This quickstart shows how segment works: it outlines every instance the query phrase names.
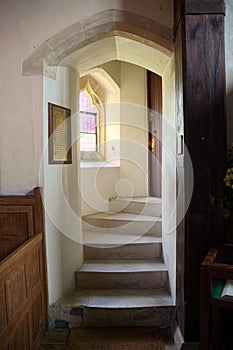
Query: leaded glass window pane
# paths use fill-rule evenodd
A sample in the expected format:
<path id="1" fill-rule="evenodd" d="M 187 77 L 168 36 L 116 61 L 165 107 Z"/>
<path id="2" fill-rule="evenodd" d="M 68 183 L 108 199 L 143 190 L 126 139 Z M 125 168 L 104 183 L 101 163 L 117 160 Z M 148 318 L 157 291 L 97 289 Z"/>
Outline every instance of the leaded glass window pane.
<path id="1" fill-rule="evenodd" d="M 97 151 L 97 114 L 95 109 L 91 106 L 88 98 L 84 92 L 81 92 L 79 97 L 80 115 L 80 150 L 83 151 Z"/>

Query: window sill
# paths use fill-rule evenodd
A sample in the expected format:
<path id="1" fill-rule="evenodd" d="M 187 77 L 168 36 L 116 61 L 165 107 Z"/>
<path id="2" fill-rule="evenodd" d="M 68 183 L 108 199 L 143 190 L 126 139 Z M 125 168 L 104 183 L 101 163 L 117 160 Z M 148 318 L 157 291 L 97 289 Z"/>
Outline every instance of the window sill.
<path id="1" fill-rule="evenodd" d="M 102 155 L 98 152 L 88 151 L 81 151 L 80 153 L 81 157 L 81 161 L 84 162 L 102 162 L 103 160 L 103 159 Z"/>
<path id="2" fill-rule="evenodd" d="M 80 165 L 81 168 L 119 168 L 120 166 L 119 162 L 115 163 L 111 163 L 102 161 L 97 162 L 87 161 L 89 162 L 82 161 Z"/>

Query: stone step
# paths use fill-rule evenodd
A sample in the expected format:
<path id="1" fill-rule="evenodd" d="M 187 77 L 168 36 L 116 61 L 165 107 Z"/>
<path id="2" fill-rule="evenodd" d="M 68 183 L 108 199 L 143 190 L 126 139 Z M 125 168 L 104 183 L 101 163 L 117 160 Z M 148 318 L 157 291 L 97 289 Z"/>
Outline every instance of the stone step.
<path id="1" fill-rule="evenodd" d="M 167 289 L 77 289 L 73 291 L 73 292 L 59 300 L 58 304 L 62 304 L 66 305 L 70 307 L 80 306 L 84 306 L 92 308 L 113 308 L 117 309 L 124 308 L 137 308 L 140 304 L 140 307 L 153 307 L 172 306 L 173 304 L 172 297 Z"/>
<path id="2" fill-rule="evenodd" d="M 112 212 L 121 212 L 139 214 L 153 216 L 161 216 L 162 214 L 162 200 L 161 198 L 151 197 L 135 197 L 131 198 L 127 197 L 120 197 L 116 198 L 110 199 L 109 204 L 109 210 Z"/>
<path id="3" fill-rule="evenodd" d="M 117 260 L 117 264 L 115 260 L 88 260 L 75 272 L 78 287 L 83 288 L 109 289 L 114 288 L 128 288 L 132 289 L 143 288 L 167 288 L 168 282 L 168 272 L 165 265 L 161 259 L 153 260 Z"/>
<path id="4" fill-rule="evenodd" d="M 123 213 L 99 213 L 95 214 L 89 215 L 83 217 L 83 231 L 95 231 L 98 226 L 98 231 L 102 231 L 104 233 L 121 233 L 130 234 L 130 233 L 142 236 L 146 234 L 153 235 L 161 238 L 162 228 L 162 221 L 161 217 L 142 215 Z"/>
<path id="5" fill-rule="evenodd" d="M 149 325 L 154 325 L 164 327 L 170 325 L 175 316 L 175 308 L 169 291 L 165 289 L 112 289 L 80 289 L 74 291 L 69 295 L 61 299 L 57 302 L 50 306 L 50 327 L 55 328 L 56 319 L 68 323 L 69 328 L 74 328 L 82 326 L 112 326 Z"/>
<path id="6" fill-rule="evenodd" d="M 128 244 L 160 243 L 162 242 L 162 237 L 156 237 L 153 235 L 146 235 L 142 236 L 139 234 L 128 234 L 119 232 L 119 230 L 116 232 L 112 232 L 107 229 L 95 228 L 94 230 L 88 231 L 83 231 L 83 244 L 87 246 L 94 247 L 100 247 L 105 248 L 115 247 Z"/>
<path id="7" fill-rule="evenodd" d="M 132 309 L 102 309 L 86 308 L 85 313 L 85 319 L 86 326 L 91 327 L 96 327 L 97 324 L 99 327 L 116 326 L 157 326 L 162 328 L 171 326 L 175 319 L 175 308 L 171 306 L 165 306 L 163 307 L 158 307 L 142 308 L 140 307 Z"/>
<path id="8" fill-rule="evenodd" d="M 142 260 L 150 260 L 160 258 L 162 257 L 162 239 L 152 236 L 144 236 L 138 239 L 132 240 L 132 236 L 128 235 L 122 235 L 121 240 L 117 234 L 118 241 L 109 235 L 105 235 L 96 233 L 91 232 L 91 233 L 84 232 L 85 241 L 84 250 L 84 259 L 91 260 L 120 260 L 124 259 L 126 260 L 130 259 L 135 260 L 139 259 Z M 97 236 L 99 239 L 98 241 Z"/>

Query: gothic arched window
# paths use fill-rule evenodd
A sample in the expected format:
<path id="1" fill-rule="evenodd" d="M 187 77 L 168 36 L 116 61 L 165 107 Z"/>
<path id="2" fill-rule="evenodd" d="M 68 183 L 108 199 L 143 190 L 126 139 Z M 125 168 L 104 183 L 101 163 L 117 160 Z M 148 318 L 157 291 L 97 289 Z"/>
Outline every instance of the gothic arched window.
<path id="1" fill-rule="evenodd" d="M 87 75 L 80 79 L 80 85 L 79 102 L 80 138 L 80 142 L 81 160 L 91 160 L 96 161 L 103 160 L 105 156 L 105 121 L 104 108 L 105 94 L 103 88 L 91 77 Z"/>
<path id="2" fill-rule="evenodd" d="M 98 123 L 97 120 L 97 110 L 91 106 L 88 95 L 83 91 L 81 91 L 79 97 L 79 105 L 80 111 L 79 115 L 80 117 L 80 151 L 97 152 L 98 141 L 97 128 Z"/>

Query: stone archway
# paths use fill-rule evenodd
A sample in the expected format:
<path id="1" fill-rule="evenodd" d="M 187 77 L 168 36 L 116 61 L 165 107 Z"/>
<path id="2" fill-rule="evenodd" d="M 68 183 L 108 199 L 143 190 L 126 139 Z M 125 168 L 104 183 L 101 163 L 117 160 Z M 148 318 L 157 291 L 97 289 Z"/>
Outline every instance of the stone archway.
<path id="1" fill-rule="evenodd" d="M 92 16 L 82 21 L 76 23 L 61 31 L 47 40 L 38 48 L 23 62 L 22 69 L 23 75 L 42 75 L 44 71 L 44 64 L 48 66 L 57 66 L 68 56 L 77 51 L 101 39 L 118 36 L 119 37 L 127 38 L 152 48 L 168 57 L 171 56 L 173 49 L 173 34 L 171 29 L 167 26 L 153 21 L 145 17 L 124 11 L 118 10 L 107 10 Z"/>
<path id="2" fill-rule="evenodd" d="M 154 72 L 162 76 L 164 81 L 164 94 L 163 99 L 170 101 L 164 109 L 164 111 L 169 123 L 175 125 L 175 103 L 174 62 L 172 36 L 171 30 L 167 26 L 159 24 L 141 16 L 117 10 L 109 10 L 90 17 L 86 20 L 72 25 L 66 29 L 58 33 L 50 38 L 31 54 L 23 63 L 22 71 L 24 75 L 43 75 L 56 78 L 56 71 L 57 67 L 71 70 L 80 76 L 82 76 L 91 69 L 103 63 L 113 60 L 119 60 L 134 64 Z M 176 275 L 175 266 L 175 242 L 174 235 L 165 235 L 165 259 L 171 272 L 171 279 L 173 299 L 175 300 L 175 279 Z M 167 191 L 164 195 L 165 200 L 170 201 L 169 205 L 164 213 L 164 219 L 167 223 L 170 219 L 170 213 L 175 200 L 175 168 L 173 179 L 170 183 L 171 191 Z M 73 268 L 72 264 L 68 264 L 63 268 L 66 273 L 67 285 L 71 284 L 71 277 L 73 273 Z M 175 153 L 175 147 L 174 136 L 169 129 L 166 136 L 169 143 L 169 138 L 173 140 L 172 152 Z M 70 247 L 70 243 L 62 243 L 71 249 L 75 249 Z M 51 265 L 49 276 L 52 275 L 53 266 Z M 72 177 L 77 169 L 74 164 Z M 171 192 L 173 196 L 171 202 L 170 200 Z M 52 241 L 49 244 L 53 250 Z M 170 175 L 169 181 L 173 178 Z M 56 297 L 52 296 L 51 300 Z M 50 246 L 48 250 L 50 253 Z"/>

